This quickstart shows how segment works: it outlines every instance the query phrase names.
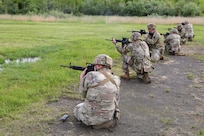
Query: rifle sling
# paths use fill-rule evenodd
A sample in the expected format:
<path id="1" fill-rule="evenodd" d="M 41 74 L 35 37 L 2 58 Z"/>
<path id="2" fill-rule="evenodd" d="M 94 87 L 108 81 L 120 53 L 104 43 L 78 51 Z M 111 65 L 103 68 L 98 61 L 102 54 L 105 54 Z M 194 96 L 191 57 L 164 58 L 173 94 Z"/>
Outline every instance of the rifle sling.
<path id="1" fill-rule="evenodd" d="M 91 85 L 88 89 L 97 87 L 98 86 L 106 84 L 108 81 L 109 83 L 109 79 L 105 78 L 107 79 L 105 79 L 101 81 L 96 85 L 92 86 Z"/>
<path id="2" fill-rule="evenodd" d="M 106 72 L 101 70 L 102 71 L 98 71 L 101 73 L 108 79 L 112 82 L 110 83 L 113 83 L 116 87 L 118 90 L 118 87 L 111 75 L 107 74 Z"/>
<path id="3" fill-rule="evenodd" d="M 101 71 L 97 71 L 103 74 L 103 75 L 107 78 L 103 80 L 98 83 L 97 85 L 91 86 L 88 88 L 94 88 L 98 86 L 103 85 L 110 81 L 112 83 L 116 86 L 117 90 L 118 88 L 118 86 L 117 85 L 111 76 L 112 75 L 107 74 L 105 71 L 99 70 Z"/>
<path id="4" fill-rule="evenodd" d="M 118 91 L 119 88 L 115 82 L 111 75 L 107 74 L 106 72 L 101 70 L 102 71 L 98 71 L 101 73 L 105 75 L 107 79 L 108 79 L 112 82 L 110 83 L 113 83 L 116 87 Z M 120 109 L 119 111 L 119 106 L 117 101 L 115 98 L 114 101 L 116 108 L 115 106 L 114 118 L 114 119 L 118 119 L 118 117 L 115 117 L 116 116 L 120 116 L 118 115 L 119 113 Z M 117 114 L 117 115 L 116 115 L 116 114 Z"/>

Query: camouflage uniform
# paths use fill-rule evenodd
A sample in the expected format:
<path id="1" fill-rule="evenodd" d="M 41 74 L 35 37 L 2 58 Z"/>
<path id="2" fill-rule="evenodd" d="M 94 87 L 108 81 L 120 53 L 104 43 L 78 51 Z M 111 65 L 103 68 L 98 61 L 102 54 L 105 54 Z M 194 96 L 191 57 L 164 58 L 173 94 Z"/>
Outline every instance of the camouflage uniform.
<path id="1" fill-rule="evenodd" d="M 119 52 L 125 54 L 129 52 L 130 52 L 130 55 L 123 55 L 123 67 L 122 65 L 123 71 L 126 75 L 125 77 L 129 77 L 129 71 L 128 67 L 130 66 L 137 74 L 139 79 L 144 77 L 144 73 L 148 73 L 152 71 L 152 65 L 150 61 L 149 47 L 148 46 L 145 42 L 141 40 L 141 34 L 137 32 L 134 32 L 131 37 L 132 41 L 136 41 L 129 44 L 124 48 L 116 44 L 116 47 Z"/>
<path id="2" fill-rule="evenodd" d="M 192 41 L 194 36 L 193 25 L 189 23 L 189 21 L 188 20 L 183 23 L 186 25 L 182 26 L 185 28 L 186 32 L 185 37 L 190 41 Z"/>
<path id="3" fill-rule="evenodd" d="M 110 69 L 106 68 L 103 68 L 97 71 L 92 71 L 88 73 L 84 76 L 83 80 L 80 84 L 79 91 L 86 94 L 85 100 L 84 102 L 77 105 L 74 110 L 74 114 L 76 118 L 84 123 L 84 124 L 89 125 L 100 125 L 104 123 L 113 119 L 116 107 L 117 108 L 118 108 L 119 98 L 119 92 L 120 80 L 118 76 L 112 74 Z"/>
<path id="4" fill-rule="evenodd" d="M 184 29 L 182 24 L 180 24 L 177 26 L 178 34 L 180 35 L 181 39 L 180 43 L 181 45 L 186 43 L 186 37 L 185 36 L 186 32 L 185 27 Z"/>
<path id="5" fill-rule="evenodd" d="M 129 73 L 128 66 L 127 61 L 126 63 L 126 59 L 129 55 L 128 52 L 123 51 L 126 50 L 126 49 L 128 45 L 126 44 L 124 44 L 124 46 L 123 44 L 121 48 L 119 45 L 116 45 L 117 52 L 118 51 L 121 55 L 122 65 L 122 69 L 124 73 Z"/>
<path id="6" fill-rule="evenodd" d="M 148 44 L 151 56 L 151 60 L 154 61 L 159 61 L 160 58 L 163 54 L 163 48 L 161 42 L 160 35 L 156 30 L 155 32 L 151 34 L 149 32 L 148 34 L 146 38 L 145 37 L 145 42 Z M 151 23 L 147 25 L 148 29 L 156 29 L 156 25 Z"/>
<path id="7" fill-rule="evenodd" d="M 178 53 L 179 53 L 180 49 L 180 35 L 178 34 L 178 30 L 174 28 L 174 29 L 171 30 L 169 35 L 166 37 L 164 41 L 166 44 L 165 46 L 167 53 L 174 55 Z"/>

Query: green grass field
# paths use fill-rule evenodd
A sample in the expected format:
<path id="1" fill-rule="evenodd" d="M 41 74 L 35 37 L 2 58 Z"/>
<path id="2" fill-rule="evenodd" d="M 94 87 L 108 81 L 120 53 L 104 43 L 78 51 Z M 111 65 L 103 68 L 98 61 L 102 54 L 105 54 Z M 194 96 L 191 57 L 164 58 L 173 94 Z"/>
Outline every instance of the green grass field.
<path id="1" fill-rule="evenodd" d="M 86 66 L 86 62 L 92 63 L 95 56 L 98 54 L 104 53 L 110 55 L 114 60 L 114 66 L 113 71 L 117 74 L 121 74 L 121 70 L 120 57 L 111 41 L 104 40 L 113 38 L 120 39 L 123 37 L 130 37 L 131 32 L 127 32 L 127 30 L 133 30 L 146 29 L 146 25 L 148 22 L 144 24 L 120 23 L 112 23 L 107 24 L 102 21 L 98 21 L 97 23 L 85 23 L 64 21 L 52 22 L 38 22 L 26 21 L 4 20 L 0 20 L 1 37 L 0 38 L 0 62 L 2 70 L 0 72 L 1 81 L 0 84 L 0 118 L 13 116 L 24 111 L 29 106 L 33 103 L 38 103 L 56 100 L 62 93 L 65 87 L 69 86 L 78 87 L 79 77 L 80 71 L 76 71 L 60 67 L 60 64 L 69 65 L 70 61 L 74 65 Z M 203 25 L 194 25 L 194 30 L 196 35 L 195 40 L 190 44 L 200 45 L 204 45 L 204 41 L 203 37 L 204 27 Z M 18 63 L 12 62 L 8 64 L 3 63 L 6 59 L 15 60 L 25 57 L 38 57 L 41 59 L 34 63 Z M 172 24 L 168 25 L 157 25 L 158 32 L 165 33 L 169 27 L 173 27 L 176 26 Z M 75 91 L 70 89 L 69 91 Z"/>

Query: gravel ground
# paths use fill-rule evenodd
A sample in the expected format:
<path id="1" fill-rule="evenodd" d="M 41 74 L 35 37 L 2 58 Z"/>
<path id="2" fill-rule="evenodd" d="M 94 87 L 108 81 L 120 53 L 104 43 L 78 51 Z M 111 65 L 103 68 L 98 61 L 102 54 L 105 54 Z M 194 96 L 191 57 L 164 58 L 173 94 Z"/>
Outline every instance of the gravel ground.
<path id="1" fill-rule="evenodd" d="M 155 64 L 155 69 L 150 75 L 152 79 L 152 84 L 145 84 L 133 77 L 130 81 L 122 80 L 121 87 L 121 99 L 120 103 L 121 117 L 117 126 L 109 130 L 106 129 L 96 130 L 86 126 L 78 122 L 73 121 L 69 119 L 64 123 L 57 118 L 53 122 L 49 124 L 49 130 L 47 131 L 47 135 L 54 136 L 122 136 L 193 136 L 204 135 L 204 62 L 200 61 L 188 56 L 170 56 Z M 81 102 L 80 100 L 76 100 L 63 98 L 57 102 L 46 105 L 53 108 L 53 107 L 62 113 L 65 112 L 71 115 L 75 105 Z M 191 55 L 198 51 L 201 51 L 198 53 L 203 53 L 203 49 L 191 51 L 191 46 L 185 45 L 182 50 L 185 51 L 190 52 Z"/>

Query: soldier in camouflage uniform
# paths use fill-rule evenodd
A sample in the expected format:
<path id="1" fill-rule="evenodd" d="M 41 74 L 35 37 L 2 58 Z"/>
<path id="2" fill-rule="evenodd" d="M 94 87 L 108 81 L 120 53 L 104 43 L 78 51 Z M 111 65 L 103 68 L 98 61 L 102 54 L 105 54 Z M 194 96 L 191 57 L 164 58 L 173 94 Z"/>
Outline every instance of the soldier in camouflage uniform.
<path id="1" fill-rule="evenodd" d="M 112 63 L 112 58 L 107 55 L 103 54 L 99 54 L 101 55 L 96 56 L 94 61 L 95 67 L 94 66 L 95 71 L 88 72 L 85 76 L 85 73 L 86 70 L 81 73 L 80 78 L 80 85 L 79 90 L 83 93 L 85 97 L 85 101 L 84 102 L 77 105 L 74 110 L 74 114 L 77 119 L 83 123 L 94 128 L 107 128 L 111 127 L 115 125 L 115 119 L 118 119 L 119 107 L 118 109 L 119 97 L 120 99 L 119 92 L 120 80 L 118 76 L 114 75 L 111 71 Z"/>
<path id="2" fill-rule="evenodd" d="M 143 81 L 147 83 L 151 83 L 151 80 L 148 74 L 148 73 L 152 71 L 152 65 L 150 61 L 149 47 L 148 46 L 141 38 L 141 34 L 137 32 L 133 32 L 130 39 L 131 39 L 132 43 L 128 44 L 125 48 L 123 48 L 117 44 L 116 40 L 113 37 L 113 44 L 115 44 L 117 51 L 123 54 L 127 54 L 125 55 L 123 55 L 123 60 L 124 62 L 122 67 L 125 74 L 126 75 L 121 76 L 121 78 L 128 79 L 130 79 L 129 74 L 129 68 L 127 67 L 131 67 L 137 74 L 138 78 L 142 79 Z M 127 55 L 128 52 L 130 52 L 130 55 Z"/>
<path id="3" fill-rule="evenodd" d="M 179 53 L 180 51 L 180 35 L 178 34 L 178 30 L 175 28 L 173 28 L 170 32 L 170 34 L 165 38 L 164 42 L 166 43 L 165 47 L 165 51 L 166 50 L 168 54 L 174 55 Z"/>
<path id="4" fill-rule="evenodd" d="M 147 26 L 149 33 L 147 35 L 143 35 L 145 36 L 145 42 L 148 44 L 150 52 L 151 60 L 155 62 L 156 61 L 160 61 L 158 60 L 163 59 L 163 48 L 161 42 L 160 34 L 156 31 L 156 25 L 152 23 L 148 24 Z"/>
<path id="5" fill-rule="evenodd" d="M 186 43 L 186 39 L 187 40 L 185 36 L 186 31 L 185 28 L 184 29 L 182 24 L 180 24 L 177 26 L 178 34 L 180 35 L 181 39 L 180 43 L 181 41 L 180 45 L 181 43 L 181 45 Z"/>
<path id="6" fill-rule="evenodd" d="M 184 26 L 183 27 L 185 28 L 186 32 L 185 37 L 189 40 L 187 41 L 192 41 L 194 37 L 193 25 L 189 23 L 188 19 L 187 21 L 184 22 Z"/>

